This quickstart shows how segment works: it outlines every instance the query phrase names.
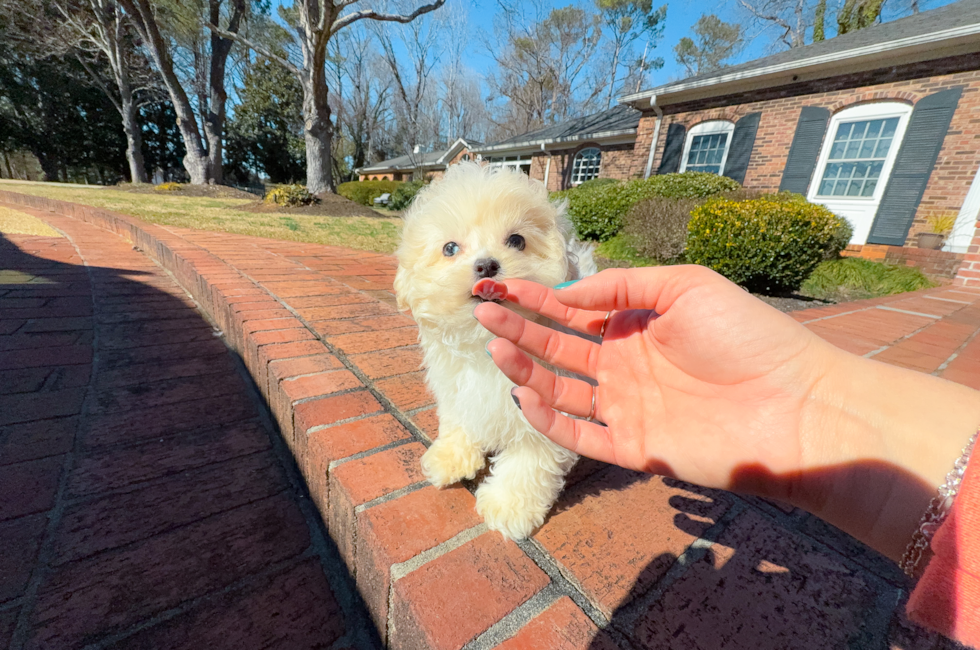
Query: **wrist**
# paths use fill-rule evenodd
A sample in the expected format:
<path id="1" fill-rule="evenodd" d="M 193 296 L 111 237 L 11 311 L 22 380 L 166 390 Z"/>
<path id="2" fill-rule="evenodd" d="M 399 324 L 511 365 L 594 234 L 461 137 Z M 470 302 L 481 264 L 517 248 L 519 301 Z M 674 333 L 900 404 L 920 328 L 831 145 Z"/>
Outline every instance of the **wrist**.
<path id="1" fill-rule="evenodd" d="M 802 468 L 789 501 L 834 524 L 898 562 L 919 521 L 967 441 L 980 423 L 980 393 L 964 386 L 913 371 L 858 357 L 833 348 L 825 353 L 823 371 L 810 393 L 801 421 L 800 439 Z"/>

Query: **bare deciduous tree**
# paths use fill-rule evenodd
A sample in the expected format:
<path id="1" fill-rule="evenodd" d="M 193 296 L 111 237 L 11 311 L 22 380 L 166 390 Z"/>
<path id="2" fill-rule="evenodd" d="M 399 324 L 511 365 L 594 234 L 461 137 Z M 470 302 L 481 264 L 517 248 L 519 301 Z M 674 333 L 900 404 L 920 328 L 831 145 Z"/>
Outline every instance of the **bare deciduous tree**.
<path id="1" fill-rule="evenodd" d="M 372 20 L 382 22 L 410 23 L 418 17 L 442 7 L 446 0 L 434 0 L 407 13 L 392 13 L 371 9 L 363 9 L 341 14 L 359 0 L 296 0 L 292 6 L 280 8 L 280 17 L 291 26 L 293 43 L 300 53 L 299 62 L 287 56 L 281 56 L 260 44 L 212 25 L 212 29 L 223 36 L 236 39 L 270 59 L 278 62 L 297 76 L 303 88 L 304 96 L 303 106 L 307 165 L 307 189 L 315 194 L 333 191 L 332 167 L 331 162 L 333 127 L 330 119 L 329 90 L 326 79 L 327 48 L 330 41 L 339 31 L 361 20 Z"/>
<path id="2" fill-rule="evenodd" d="M 220 182 L 222 175 L 222 143 L 226 101 L 225 76 L 227 61 L 234 38 L 239 30 L 247 8 L 246 0 L 231 0 L 225 29 L 216 25 L 222 14 L 222 0 L 207 0 L 207 17 L 199 23 L 202 28 L 207 24 L 217 26 L 209 38 L 209 71 L 207 83 L 198 84 L 199 91 L 198 104 L 204 119 L 204 129 L 208 144 L 206 149 L 191 100 L 175 69 L 173 45 L 159 16 L 160 6 L 153 0 L 118 0 L 131 18 L 153 61 L 173 104 L 186 153 L 184 166 L 193 184 L 204 184 L 210 181 Z M 175 8 L 189 9 L 178 4 L 167 8 L 173 16 L 179 13 Z M 208 93 L 200 90 L 202 86 L 208 87 Z"/>
<path id="3" fill-rule="evenodd" d="M 2 2 L 0 9 L 11 15 L 18 14 L 23 18 L 16 23 L 21 28 L 21 39 L 30 41 L 33 48 L 49 56 L 71 56 L 79 62 L 91 80 L 109 99 L 120 115 L 127 143 L 126 154 L 132 183 L 146 182 L 147 178 L 141 150 L 141 133 L 137 118 L 138 107 L 135 93 L 150 84 L 145 60 L 136 51 L 131 25 L 119 5 L 113 0 L 17 0 Z"/>
<path id="4" fill-rule="evenodd" d="M 753 21 L 765 28 L 775 28 L 780 35 L 776 39 L 790 48 L 799 47 L 806 44 L 806 35 L 813 22 L 813 17 L 815 13 L 812 0 L 738 0 L 739 4 L 749 15 Z"/>
<path id="5" fill-rule="evenodd" d="M 421 19 L 414 21 L 395 35 L 375 24 L 373 31 L 382 49 L 382 56 L 390 74 L 398 118 L 397 140 L 403 149 L 413 156 L 424 152 L 433 144 L 434 132 L 437 128 L 434 108 L 437 103 L 433 73 L 443 54 L 441 44 L 445 36 L 442 21 Z"/>
<path id="6" fill-rule="evenodd" d="M 572 115 L 595 110 L 610 79 L 606 67 L 597 61 L 602 36 L 600 17 L 579 7 L 571 6 L 550 10 L 540 1 L 507 3 L 501 0 L 499 13 L 494 25 L 495 43 L 487 43 L 489 52 L 496 62 L 499 69 L 487 79 L 493 96 L 505 99 L 507 103 L 501 126 L 503 136 L 524 132 L 565 119 Z"/>

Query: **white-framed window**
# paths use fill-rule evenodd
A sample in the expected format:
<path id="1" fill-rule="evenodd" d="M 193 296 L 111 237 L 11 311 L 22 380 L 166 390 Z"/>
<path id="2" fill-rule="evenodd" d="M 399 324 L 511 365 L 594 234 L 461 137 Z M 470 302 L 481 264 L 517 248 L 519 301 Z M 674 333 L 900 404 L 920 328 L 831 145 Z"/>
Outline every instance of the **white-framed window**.
<path id="1" fill-rule="evenodd" d="M 852 107 L 832 115 L 807 195 L 808 200 L 822 204 L 849 221 L 853 229 L 852 244 L 862 245 L 866 242 L 912 111 L 911 105 L 895 102 L 875 102 Z"/>
<path id="2" fill-rule="evenodd" d="M 575 186 L 598 177 L 601 166 L 601 152 L 599 148 L 595 147 L 589 147 L 578 152 L 573 161 L 571 176 L 571 184 Z"/>
<path id="3" fill-rule="evenodd" d="M 712 173 L 720 175 L 724 171 L 735 123 L 719 120 L 699 123 L 691 128 L 687 136 L 680 172 L 691 171 Z"/>
<path id="4" fill-rule="evenodd" d="M 531 155 L 515 155 L 517 156 L 493 157 L 485 158 L 491 168 L 496 168 L 509 167 L 517 170 L 527 175 L 530 175 L 531 161 Z"/>
<path id="5" fill-rule="evenodd" d="M 892 147 L 900 116 L 838 121 L 815 196 L 822 197 L 837 197 L 841 196 L 867 198 L 873 196 Z"/>

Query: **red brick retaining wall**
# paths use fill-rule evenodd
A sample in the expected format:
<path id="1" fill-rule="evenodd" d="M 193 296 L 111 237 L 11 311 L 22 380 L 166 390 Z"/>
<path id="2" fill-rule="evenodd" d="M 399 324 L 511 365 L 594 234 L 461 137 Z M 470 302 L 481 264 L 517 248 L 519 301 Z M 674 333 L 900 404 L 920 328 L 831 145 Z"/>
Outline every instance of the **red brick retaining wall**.
<path id="1" fill-rule="evenodd" d="M 415 324 L 392 307 L 391 279 L 396 265 L 390 256 L 346 249 L 157 226 L 99 209 L 0 191 L 0 201 L 62 214 L 91 223 L 127 239 L 173 275 L 222 331 L 227 344 L 240 354 L 270 408 L 385 642 L 392 648 L 532 648 L 789 647 L 937 647 L 938 640 L 903 619 L 901 603 L 909 587 L 894 564 L 812 516 L 786 506 L 585 461 L 577 465 L 553 514 L 531 540 L 515 545 L 488 531 L 475 513 L 473 496 L 464 486 L 438 491 L 422 480 L 417 461 L 439 429 L 433 403 L 423 384 Z M 826 339 L 850 351 L 967 383 L 980 381 L 980 291 L 941 289 L 797 312 L 794 316 Z"/>
<path id="2" fill-rule="evenodd" d="M 925 274 L 938 277 L 951 279 L 956 277 L 966 255 L 946 251 L 882 245 L 867 244 L 865 245 L 850 245 L 841 253 L 845 257 L 858 257 L 870 260 L 883 262 L 900 266 L 909 266 L 918 268 Z"/>

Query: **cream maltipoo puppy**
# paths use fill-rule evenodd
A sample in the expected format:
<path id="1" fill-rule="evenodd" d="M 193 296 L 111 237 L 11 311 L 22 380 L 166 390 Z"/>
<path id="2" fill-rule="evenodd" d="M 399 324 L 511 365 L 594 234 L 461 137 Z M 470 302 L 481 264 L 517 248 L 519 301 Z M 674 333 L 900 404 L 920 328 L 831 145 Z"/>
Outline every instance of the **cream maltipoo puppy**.
<path id="1" fill-rule="evenodd" d="M 491 455 L 491 473 L 476 491 L 476 509 L 490 527 L 511 539 L 524 539 L 543 522 L 563 486 L 565 475 L 578 457 L 547 439 L 528 424 L 509 393 L 514 385 L 496 367 L 484 348 L 493 336 L 476 321 L 472 312 L 481 299 L 472 295 L 473 286 L 483 278 L 531 280 L 549 286 L 596 272 L 590 248 L 574 239 L 562 205 L 550 203 L 545 186 L 515 171 L 487 169 L 472 162 L 451 166 L 444 177 L 423 189 L 405 214 L 394 285 L 400 309 L 409 309 L 418 325 L 429 387 L 438 402 L 439 436 L 421 459 L 423 472 L 434 486 L 443 487 L 475 476 L 485 465 L 485 455 Z"/>

